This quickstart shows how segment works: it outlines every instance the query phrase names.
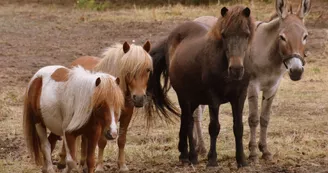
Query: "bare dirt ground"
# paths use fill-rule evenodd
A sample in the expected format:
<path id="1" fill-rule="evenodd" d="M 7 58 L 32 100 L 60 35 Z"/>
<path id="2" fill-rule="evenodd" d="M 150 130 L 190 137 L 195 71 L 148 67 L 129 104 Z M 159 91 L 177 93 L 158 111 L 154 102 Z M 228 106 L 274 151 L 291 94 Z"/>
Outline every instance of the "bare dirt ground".
<path id="1" fill-rule="evenodd" d="M 83 55 L 91 55 L 98 56 L 104 48 L 113 43 L 135 40 L 138 45 L 149 39 L 153 43 L 166 34 L 178 24 L 202 15 L 218 15 L 220 6 L 200 7 L 184 7 L 179 5 L 171 7 L 159 7 L 152 9 L 143 9 L 137 8 L 126 10 L 115 10 L 104 12 L 98 12 L 51 5 L 43 6 L 36 4 L 21 5 L 17 4 L 3 4 L 0 8 L 0 154 L 0 172 L 40 172 L 41 168 L 31 162 L 27 153 L 22 134 L 22 108 L 24 88 L 32 75 L 43 66 L 56 64 L 67 65 L 76 58 Z M 232 131 L 232 124 L 231 111 L 229 105 L 224 105 L 221 110 L 221 122 L 222 128 L 218 141 L 218 152 L 219 168 L 206 169 L 206 157 L 199 157 L 200 164 L 195 166 L 183 166 L 179 164 L 177 147 L 179 123 L 168 125 L 159 120 L 148 132 L 141 113 L 136 116 L 129 130 L 126 149 L 128 165 L 132 172 L 289 172 L 328 172 L 328 75 L 328 58 L 328 14 L 326 10 L 328 2 L 324 0 L 313 2 L 311 14 L 307 19 L 307 25 L 309 29 L 308 55 L 304 78 L 298 82 L 293 82 L 285 77 L 273 106 L 273 112 L 269 129 L 268 138 L 269 145 L 274 157 L 274 161 L 269 163 L 261 162 L 237 170 L 234 157 L 234 139 Z M 117 148 L 115 142 L 110 142 L 106 150 L 106 172 L 117 172 L 116 160 L 117 156 Z M 264 19 L 272 12 L 274 5 L 255 2 L 253 9 L 257 19 Z M 245 129 L 244 138 L 244 143 L 246 154 L 249 134 L 247 122 L 248 109 L 246 104 L 244 118 Z M 204 129 L 206 142 L 208 142 L 207 128 L 208 116 L 204 115 Z M 58 146 L 56 151 L 53 155 L 53 160 L 57 160 Z"/>

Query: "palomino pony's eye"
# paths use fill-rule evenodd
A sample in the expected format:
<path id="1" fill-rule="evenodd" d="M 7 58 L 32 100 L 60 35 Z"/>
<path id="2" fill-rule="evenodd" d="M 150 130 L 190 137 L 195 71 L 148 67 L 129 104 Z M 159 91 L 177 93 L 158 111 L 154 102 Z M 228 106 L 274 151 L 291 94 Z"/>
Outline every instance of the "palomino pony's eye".
<path id="1" fill-rule="evenodd" d="M 146 69 L 147 73 L 148 73 L 152 70 L 149 68 Z"/>

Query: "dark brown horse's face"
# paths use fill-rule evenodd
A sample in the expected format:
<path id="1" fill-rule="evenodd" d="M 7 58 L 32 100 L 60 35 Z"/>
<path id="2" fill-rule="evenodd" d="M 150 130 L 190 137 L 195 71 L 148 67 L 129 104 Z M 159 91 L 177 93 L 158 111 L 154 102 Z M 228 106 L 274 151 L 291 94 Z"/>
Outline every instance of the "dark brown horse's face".
<path id="1" fill-rule="evenodd" d="M 229 75 L 232 79 L 239 80 L 243 79 L 244 71 L 244 59 L 251 39 L 253 24 L 250 15 L 250 9 L 246 7 L 247 8 L 242 9 L 239 13 L 230 12 L 227 8 L 223 7 L 221 10 L 222 19 L 223 19 L 221 30 L 221 35 L 223 42 L 225 50 L 225 54 L 228 60 L 228 71 Z"/>
<path id="2" fill-rule="evenodd" d="M 287 8 L 286 2 L 283 0 L 277 0 L 277 13 L 280 18 L 280 25 L 278 39 L 278 43 L 279 53 L 285 66 L 288 70 L 289 75 L 291 80 L 295 81 L 300 80 L 304 71 L 305 60 L 304 59 L 305 55 L 304 50 L 305 52 L 305 46 L 307 41 L 308 33 L 306 28 L 303 22 L 303 17 L 309 12 L 310 8 L 310 0 L 302 0 L 302 5 L 297 14 L 293 14 L 291 7 Z"/>
<path id="3" fill-rule="evenodd" d="M 127 76 L 127 81 L 128 87 L 131 97 L 132 102 L 135 107 L 143 107 L 145 104 L 147 99 L 146 95 L 147 85 L 151 69 L 152 68 L 147 68 L 143 70 L 139 74 L 141 75 L 135 76 Z"/>

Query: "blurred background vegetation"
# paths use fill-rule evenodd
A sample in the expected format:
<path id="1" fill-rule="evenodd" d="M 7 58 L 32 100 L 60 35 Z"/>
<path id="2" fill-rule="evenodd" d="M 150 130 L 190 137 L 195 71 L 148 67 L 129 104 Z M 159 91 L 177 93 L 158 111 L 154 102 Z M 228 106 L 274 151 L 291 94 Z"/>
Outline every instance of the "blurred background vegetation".
<path id="1" fill-rule="evenodd" d="M 203 6 L 224 3 L 222 4 L 230 3 L 228 4 L 241 3 L 250 3 L 250 1 L 258 1 L 269 2 L 267 3 L 274 2 L 271 0 L 7 0 L 7 3 L 9 2 L 12 3 L 39 3 L 43 4 L 68 5 L 75 6 L 79 8 L 83 8 L 97 10 L 101 11 L 103 10 L 117 8 L 132 8 L 136 6 L 145 7 L 150 7 L 168 5 L 182 4 L 183 5 L 199 5 Z M 6 1 L 6 0 L 2 0 L 2 1 Z"/>

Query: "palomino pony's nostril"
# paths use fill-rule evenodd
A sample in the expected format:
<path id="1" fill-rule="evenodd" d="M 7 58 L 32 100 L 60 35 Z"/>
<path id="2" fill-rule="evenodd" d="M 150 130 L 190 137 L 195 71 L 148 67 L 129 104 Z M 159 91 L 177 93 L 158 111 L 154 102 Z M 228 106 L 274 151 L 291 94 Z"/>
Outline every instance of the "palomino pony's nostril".
<path id="1" fill-rule="evenodd" d="M 133 100 L 136 100 L 137 96 L 135 95 L 132 96 Z"/>

